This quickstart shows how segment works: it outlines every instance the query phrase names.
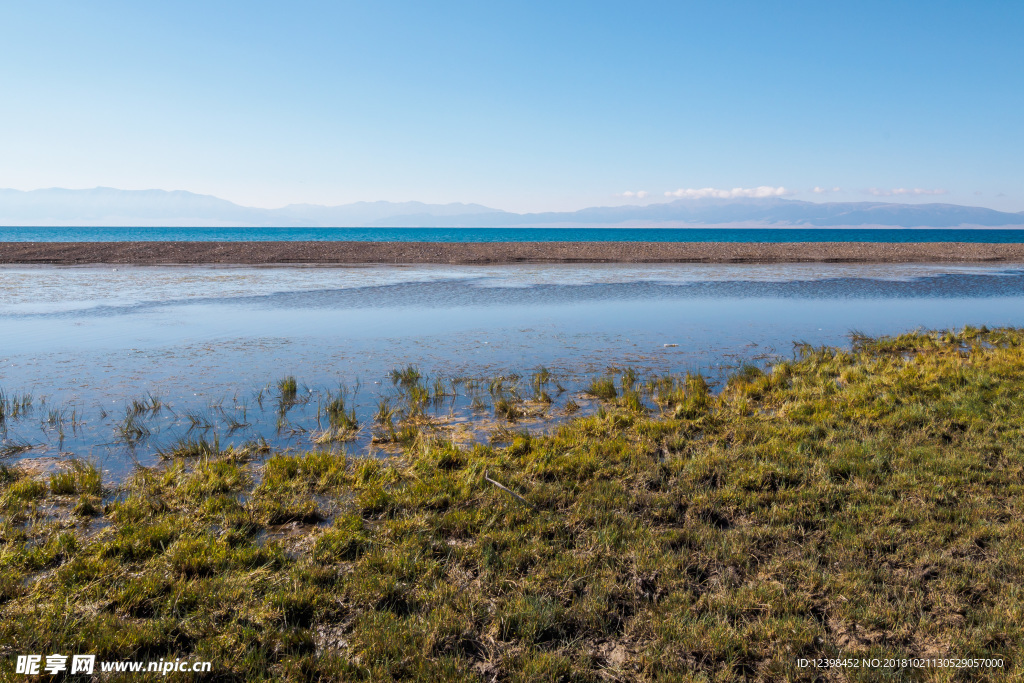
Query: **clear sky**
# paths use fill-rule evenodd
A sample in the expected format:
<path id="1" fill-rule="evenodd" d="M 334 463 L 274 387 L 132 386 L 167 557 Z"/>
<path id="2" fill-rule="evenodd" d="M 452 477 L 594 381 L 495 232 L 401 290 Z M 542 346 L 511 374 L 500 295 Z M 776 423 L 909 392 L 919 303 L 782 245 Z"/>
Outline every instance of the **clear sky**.
<path id="1" fill-rule="evenodd" d="M 567 210 L 587 206 L 667 200 L 672 195 L 777 193 L 806 200 L 942 201 L 1024 211 L 1024 2 L 1017 0 L 694 2 L 423 1 L 311 2 L 65 2 L 0 0 L 0 188 L 95 187 L 186 189 L 265 208 L 299 202 L 334 204 L 376 199 L 475 202 L 510 210 Z"/>

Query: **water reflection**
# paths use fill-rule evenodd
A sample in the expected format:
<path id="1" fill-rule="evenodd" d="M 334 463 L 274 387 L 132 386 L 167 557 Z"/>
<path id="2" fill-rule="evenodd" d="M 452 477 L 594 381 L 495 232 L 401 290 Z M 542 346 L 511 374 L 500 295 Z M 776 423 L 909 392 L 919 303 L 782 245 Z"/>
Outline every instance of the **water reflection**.
<path id="1" fill-rule="evenodd" d="M 791 355 L 793 340 L 817 344 L 844 344 L 851 329 L 874 335 L 913 329 L 1024 324 L 1024 269 L 976 266 L 679 266 L 590 266 L 346 268 L 15 268 L 0 270 L 0 385 L 8 394 L 31 392 L 38 410 L 31 420 L 8 424 L 4 444 L 32 446 L 17 457 L 72 453 L 104 459 L 109 469 L 123 468 L 134 456 L 144 460 L 196 427 L 189 414 L 210 424 L 207 431 L 227 443 L 264 439 L 276 445 L 309 448 L 322 428 L 325 401 L 343 391 L 360 424 L 369 422 L 381 399 L 395 392 L 386 375 L 393 368 L 414 365 L 432 380 L 522 375 L 524 381 L 540 365 L 551 369 L 566 391 L 556 399 L 555 410 L 590 378 L 614 367 L 634 366 L 642 373 L 700 371 L 714 377 L 741 362 Z M 132 452 L 121 432 L 126 415 L 148 395 L 159 397 L 163 409 L 138 415 L 148 433 Z M 285 430 L 272 400 L 278 380 L 295 375 L 305 393 L 285 413 Z M 476 396 L 464 388 L 434 408 L 456 417 L 470 411 Z M 58 431 L 53 411 L 74 411 L 76 425 Z M 371 438 L 368 429 L 355 443 L 363 448 Z"/>

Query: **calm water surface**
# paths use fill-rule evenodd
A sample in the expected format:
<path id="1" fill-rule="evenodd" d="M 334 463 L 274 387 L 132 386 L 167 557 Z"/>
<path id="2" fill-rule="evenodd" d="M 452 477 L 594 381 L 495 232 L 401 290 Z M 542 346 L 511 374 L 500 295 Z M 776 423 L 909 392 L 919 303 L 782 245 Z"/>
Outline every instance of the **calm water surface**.
<path id="1" fill-rule="evenodd" d="M 317 413 L 329 398 L 342 392 L 366 425 L 381 400 L 396 392 L 387 376 L 393 368 L 413 365 L 432 379 L 510 377 L 526 392 L 531 371 L 549 367 L 565 391 L 552 390 L 556 411 L 569 397 L 588 407 L 577 391 L 593 377 L 629 365 L 646 374 L 700 371 L 715 379 L 742 363 L 792 356 L 794 341 L 844 345 L 852 329 L 875 335 L 924 328 L 1024 325 L 1024 267 L 897 265 L 863 266 L 809 265 L 613 265 L 222 268 L 206 267 L 0 267 L 0 386 L 7 396 L 32 394 L 32 409 L 22 418 L 6 421 L 0 434 L 7 459 L 92 457 L 116 473 L 182 438 L 218 438 L 222 445 L 262 438 L 279 447 L 310 448 L 318 432 Z M 118 432 L 132 401 L 158 395 L 164 408 L 141 416 L 149 434 L 132 445 Z M 470 415 L 473 398 L 485 404 L 490 397 L 463 387 L 434 409 L 437 414 Z M 290 374 L 300 381 L 299 401 L 281 410 L 277 381 Z M 371 430 L 366 428 L 350 451 L 367 447 Z"/>

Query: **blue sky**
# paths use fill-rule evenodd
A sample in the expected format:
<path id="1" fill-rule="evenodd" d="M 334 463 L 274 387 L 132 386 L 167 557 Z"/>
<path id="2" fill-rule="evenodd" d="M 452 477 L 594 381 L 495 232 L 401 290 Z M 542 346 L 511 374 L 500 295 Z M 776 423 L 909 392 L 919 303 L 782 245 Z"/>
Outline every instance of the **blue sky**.
<path id="1" fill-rule="evenodd" d="M 0 3 L 0 188 L 95 187 L 186 189 L 266 208 L 296 202 L 336 204 L 362 200 L 471 201 L 509 210 L 556 210 L 714 194 L 774 194 L 808 200 L 942 201 L 1024 211 L 1024 2 L 607 2 L 171 2 L 31 2 Z"/>

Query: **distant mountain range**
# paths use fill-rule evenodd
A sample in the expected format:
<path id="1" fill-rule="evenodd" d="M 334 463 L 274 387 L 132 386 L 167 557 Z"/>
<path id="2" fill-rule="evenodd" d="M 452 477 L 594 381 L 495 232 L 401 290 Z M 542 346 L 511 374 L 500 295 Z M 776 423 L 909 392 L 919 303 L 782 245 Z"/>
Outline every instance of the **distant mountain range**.
<path id="1" fill-rule="evenodd" d="M 512 213 L 474 204 L 428 204 L 417 202 L 361 202 L 337 206 L 296 204 L 277 209 L 248 208 L 216 197 L 183 191 L 98 189 L 74 190 L 54 189 L 27 191 L 0 189 L 0 226 L 58 226 L 363 227 L 669 227 L 726 225 L 730 226 L 825 227 L 987 227 L 1024 226 L 1024 214 L 949 204 L 905 204 L 878 202 L 817 203 L 779 198 L 749 199 L 684 199 L 642 206 L 593 207 L 572 212 Z"/>

